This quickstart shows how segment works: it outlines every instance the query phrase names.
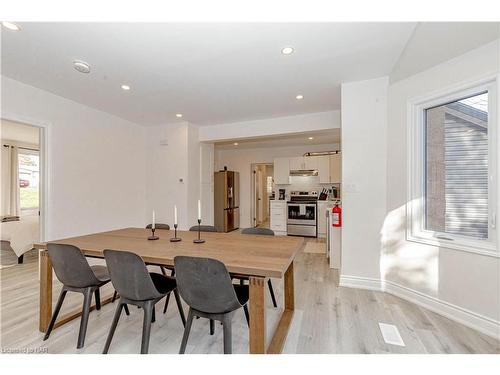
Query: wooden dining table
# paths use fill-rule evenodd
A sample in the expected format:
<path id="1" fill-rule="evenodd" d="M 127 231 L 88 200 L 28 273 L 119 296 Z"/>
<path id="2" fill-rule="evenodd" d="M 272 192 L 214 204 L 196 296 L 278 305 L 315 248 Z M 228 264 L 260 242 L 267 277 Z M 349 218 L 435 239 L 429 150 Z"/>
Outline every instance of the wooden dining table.
<path id="1" fill-rule="evenodd" d="M 112 249 L 132 252 L 138 254 L 146 263 L 173 268 L 174 264 L 174 257 L 180 255 L 213 258 L 223 262 L 230 273 L 249 278 L 249 311 L 250 315 L 249 330 L 249 353 L 281 353 L 294 314 L 294 260 L 302 246 L 304 239 L 300 237 L 246 235 L 237 233 L 200 233 L 205 243 L 196 243 L 192 241 L 198 237 L 198 232 L 178 231 L 178 235 L 182 240 L 178 242 L 171 242 L 173 230 L 155 230 L 159 240 L 148 240 L 152 230 L 140 228 L 127 228 L 52 241 L 50 243 L 70 244 L 79 247 L 85 256 L 104 259 L 103 250 Z M 39 329 L 42 333 L 46 331 L 52 315 L 52 291 L 53 269 L 47 250 L 47 243 L 36 243 L 35 248 L 39 249 L 40 271 L 40 296 Z M 268 346 L 266 340 L 266 322 L 265 287 L 269 277 L 284 279 L 284 292 L 283 311 Z M 80 316 L 82 311 L 75 311 L 60 317 L 53 328 L 56 328 Z M 101 305 L 111 302 L 112 296 L 104 297 Z"/>

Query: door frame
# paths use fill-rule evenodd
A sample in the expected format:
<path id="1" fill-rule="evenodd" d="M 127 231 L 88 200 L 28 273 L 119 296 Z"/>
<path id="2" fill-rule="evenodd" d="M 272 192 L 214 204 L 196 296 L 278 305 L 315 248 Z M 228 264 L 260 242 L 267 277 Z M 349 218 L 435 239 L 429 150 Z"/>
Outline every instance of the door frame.
<path id="1" fill-rule="evenodd" d="M 271 166 L 275 167 L 273 162 L 262 162 L 260 163 L 251 163 L 250 168 L 251 193 L 251 203 L 250 218 L 250 222 L 252 227 L 256 227 L 257 226 L 257 222 L 256 213 L 257 213 L 256 206 L 257 202 L 255 198 L 256 196 L 255 176 L 254 173 L 256 167 L 259 166 Z"/>
<path id="2" fill-rule="evenodd" d="M 48 202 L 50 202 L 50 183 L 51 169 L 49 160 L 49 156 L 50 133 L 51 125 L 52 124 L 9 112 L 1 113 L 1 119 L 39 128 L 39 146 L 40 168 L 40 175 L 39 220 L 39 234 L 40 242 L 46 242 L 48 239 L 49 227 Z"/>

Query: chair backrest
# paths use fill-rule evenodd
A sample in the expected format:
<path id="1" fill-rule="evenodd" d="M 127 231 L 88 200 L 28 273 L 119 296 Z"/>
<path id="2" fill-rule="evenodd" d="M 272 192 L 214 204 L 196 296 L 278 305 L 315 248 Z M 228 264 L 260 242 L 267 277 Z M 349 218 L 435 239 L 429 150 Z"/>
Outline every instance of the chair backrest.
<path id="1" fill-rule="evenodd" d="M 47 247 L 50 259 L 57 277 L 60 282 L 67 286 L 78 288 L 84 288 L 94 285 L 98 285 L 100 281 L 98 280 L 80 249 L 74 245 L 48 243 Z"/>
<path id="2" fill-rule="evenodd" d="M 158 291 L 155 286 L 148 271 L 144 262 L 141 257 L 134 253 L 124 251 L 110 250 L 104 250 L 104 255 L 112 283 L 116 291 L 123 297 L 131 300 L 142 301 L 158 298 L 162 296 Z"/>
<path id="3" fill-rule="evenodd" d="M 274 236 L 275 234 L 273 230 L 266 228 L 260 228 L 256 227 L 258 228 L 246 228 L 241 231 L 242 234 L 264 235 L 267 235 Z"/>
<path id="4" fill-rule="evenodd" d="M 200 225 L 200 231 L 203 232 L 217 232 L 217 228 L 215 226 L 207 225 Z M 196 225 L 191 227 L 190 227 L 189 231 L 198 231 L 198 225 Z"/>
<path id="5" fill-rule="evenodd" d="M 224 313 L 229 312 L 241 307 L 233 287 L 230 276 L 224 264 L 218 260 L 198 257 L 176 256 L 174 262 L 176 275 L 177 287 L 180 294 L 189 306 L 197 310 L 207 313 Z"/>
<path id="6" fill-rule="evenodd" d="M 159 223 L 155 223 L 155 229 L 157 229 L 170 230 L 170 226 L 167 224 Z M 152 228 L 152 224 L 148 224 L 146 227 L 146 229 L 150 229 Z"/>

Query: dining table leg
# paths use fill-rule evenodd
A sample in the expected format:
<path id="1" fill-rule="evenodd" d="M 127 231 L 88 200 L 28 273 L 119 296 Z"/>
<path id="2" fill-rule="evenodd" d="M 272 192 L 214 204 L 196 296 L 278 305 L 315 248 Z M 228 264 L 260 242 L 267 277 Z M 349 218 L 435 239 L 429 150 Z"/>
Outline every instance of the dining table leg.
<path id="1" fill-rule="evenodd" d="M 40 290 L 39 297 L 39 332 L 46 332 L 51 319 L 52 313 L 52 264 L 47 250 L 39 250 L 39 286 Z"/>
<path id="2" fill-rule="evenodd" d="M 249 345 L 249 352 L 252 354 L 262 354 L 266 353 L 266 333 L 265 300 L 265 291 L 266 279 L 263 277 L 252 277 L 249 278 L 249 307 L 250 312 Z"/>

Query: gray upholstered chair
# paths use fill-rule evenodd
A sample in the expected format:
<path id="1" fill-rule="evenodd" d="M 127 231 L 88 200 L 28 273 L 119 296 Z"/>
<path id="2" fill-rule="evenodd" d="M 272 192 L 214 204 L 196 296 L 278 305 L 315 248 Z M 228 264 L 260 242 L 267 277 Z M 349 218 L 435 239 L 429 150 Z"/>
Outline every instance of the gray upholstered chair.
<path id="1" fill-rule="evenodd" d="M 257 228 L 247 228 L 242 230 L 241 232 L 242 234 L 257 235 L 267 235 L 274 236 L 275 234 L 273 230 L 266 228 L 261 228 L 255 227 Z M 269 278 L 267 282 L 273 305 L 276 309 L 277 305 L 277 304 L 273 288 L 272 282 Z M 241 284 L 242 283 L 246 278 L 238 276 L 235 276 L 235 278 L 239 279 Z"/>
<path id="2" fill-rule="evenodd" d="M 156 223 L 155 224 L 155 229 L 168 230 L 170 230 L 170 226 L 168 224 Z M 152 229 L 152 224 L 148 224 L 146 227 L 146 229 Z"/>
<path id="3" fill-rule="evenodd" d="M 168 294 L 173 292 L 175 297 L 183 325 L 185 326 L 186 322 L 180 298 L 176 288 L 176 279 L 156 273 L 149 273 L 141 257 L 135 254 L 130 252 L 111 250 L 104 250 L 104 254 L 111 279 L 113 285 L 120 295 L 120 302 L 116 309 L 112 324 L 103 350 L 103 354 L 107 354 L 121 314 L 122 307 L 127 304 L 135 305 L 142 308 L 144 312 L 142 337 L 141 346 L 141 354 L 148 353 L 151 323 L 155 321 L 155 304 Z"/>
<path id="4" fill-rule="evenodd" d="M 49 256 L 58 279 L 63 285 L 54 312 L 43 340 L 48 340 L 55 323 L 66 295 L 68 291 L 82 293 L 84 297 L 80 326 L 77 344 L 77 348 L 82 348 L 84 344 L 87 327 L 93 293 L 95 294 L 96 306 L 97 311 L 101 309 L 99 288 L 109 282 L 110 278 L 106 267 L 98 265 L 90 266 L 85 257 L 79 248 L 71 245 L 49 243 L 47 246 Z"/>
<path id="5" fill-rule="evenodd" d="M 194 316 L 221 321 L 223 326 L 224 346 L 224 353 L 229 355 L 232 351 L 232 339 L 231 335 L 232 319 L 235 311 L 243 307 L 248 325 L 249 319 L 247 305 L 249 297 L 249 287 L 245 285 L 233 285 L 229 274 L 224 264 L 218 260 L 206 258 L 181 256 L 176 256 L 174 260 L 178 290 L 183 299 L 190 307 L 179 354 L 184 354 Z"/>
<path id="6" fill-rule="evenodd" d="M 200 225 L 200 231 L 203 232 L 217 232 L 217 230 L 215 226 L 207 225 Z M 190 227 L 189 231 L 198 231 L 198 225 L 193 225 L 195 226 Z"/>

